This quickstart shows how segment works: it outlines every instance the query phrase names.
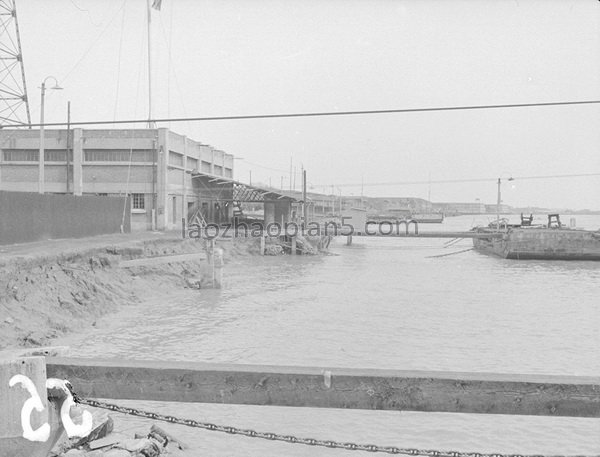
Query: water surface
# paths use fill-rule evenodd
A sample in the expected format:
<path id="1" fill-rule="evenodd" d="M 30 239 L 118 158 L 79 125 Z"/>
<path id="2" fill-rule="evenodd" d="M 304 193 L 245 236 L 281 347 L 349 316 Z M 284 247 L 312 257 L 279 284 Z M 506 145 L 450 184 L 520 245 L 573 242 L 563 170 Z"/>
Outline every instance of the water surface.
<path id="1" fill-rule="evenodd" d="M 342 237 L 331 247 L 332 256 L 240 258 L 226 265 L 224 290 L 173 290 L 171 299 L 151 301 L 123 311 L 85 335 L 69 338 L 76 356 L 85 356 L 309 366 L 581 375 L 600 376 L 600 262 L 532 261 L 506 260 L 472 251 L 457 253 L 473 246 L 469 239 L 447 246 L 449 239 L 354 238 L 353 246 L 345 246 Z M 600 421 L 596 419 L 547 418 L 394 412 L 347 411 L 314 409 L 210 405 L 183 405 L 146 402 L 134 404 L 203 420 L 282 433 L 410 447 L 518 453 L 600 453 Z M 241 455 L 347 455 L 348 451 L 310 448 L 177 428 L 172 431 L 213 455 Z M 421 225 L 420 230 L 464 230 L 489 218 L 466 216 L 446 219 L 443 225 Z M 577 216 L 579 226 L 598 230 L 600 218 Z M 138 420 L 124 419 L 121 427 L 139 427 Z"/>

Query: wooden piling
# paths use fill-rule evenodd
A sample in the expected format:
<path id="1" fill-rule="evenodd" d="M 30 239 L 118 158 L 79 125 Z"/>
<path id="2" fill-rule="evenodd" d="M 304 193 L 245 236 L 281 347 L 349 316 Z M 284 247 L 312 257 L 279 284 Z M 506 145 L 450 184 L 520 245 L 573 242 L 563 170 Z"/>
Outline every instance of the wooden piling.
<path id="1" fill-rule="evenodd" d="M 352 235 L 347 235 L 346 245 L 349 246 L 353 245 L 352 244 Z"/>
<path id="2" fill-rule="evenodd" d="M 291 255 L 296 255 L 297 253 L 297 240 L 296 236 L 292 236 L 291 239 Z"/>
<path id="3" fill-rule="evenodd" d="M 266 236 L 264 235 L 263 234 L 260 238 L 260 255 L 265 255 L 266 247 Z"/>

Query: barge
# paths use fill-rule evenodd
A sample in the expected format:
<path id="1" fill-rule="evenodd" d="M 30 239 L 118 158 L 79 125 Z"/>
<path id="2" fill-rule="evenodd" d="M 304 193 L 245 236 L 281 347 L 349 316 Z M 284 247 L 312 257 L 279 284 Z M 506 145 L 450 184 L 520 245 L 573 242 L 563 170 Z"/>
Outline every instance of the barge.
<path id="1" fill-rule="evenodd" d="M 502 257 L 502 258 L 523 260 L 527 259 L 546 260 L 591 260 L 600 261 L 600 230 L 594 231 L 565 227 L 560 221 L 559 214 L 550 214 L 548 218 L 548 225 L 532 225 L 532 217 L 521 217 L 521 224 L 513 224 L 495 222 L 486 227 L 475 227 L 474 232 L 482 234 L 489 233 L 490 237 L 473 238 L 474 247 L 477 251 Z M 497 236 L 500 231 L 502 236 Z"/>

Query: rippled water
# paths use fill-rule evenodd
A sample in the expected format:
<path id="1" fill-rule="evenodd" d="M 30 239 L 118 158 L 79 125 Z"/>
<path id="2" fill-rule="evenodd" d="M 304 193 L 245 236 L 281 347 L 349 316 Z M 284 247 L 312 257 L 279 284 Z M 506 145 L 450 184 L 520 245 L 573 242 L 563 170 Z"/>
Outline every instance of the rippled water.
<path id="1" fill-rule="evenodd" d="M 470 251 L 444 257 L 434 257 L 468 249 L 473 243 L 467 239 L 446 248 L 447 239 L 354 238 L 354 244 L 346 247 L 340 237 L 330 250 L 335 255 L 319 257 L 243 258 L 226 265 L 224 290 L 175 290 L 169 303 L 159 300 L 125 310 L 89 333 L 68 339 L 76 356 L 87 356 L 266 364 L 489 372 L 600 375 L 600 262 L 511 261 Z M 146 402 L 143 406 L 204 420 L 283 433 L 391 445 L 461 450 L 527 453 L 600 453 L 600 420 L 447 414 L 353 411 L 212 405 L 180 405 Z M 347 451 L 309 448 L 173 428 L 173 432 L 213 455 L 344 455 Z M 420 226 L 422 230 L 460 230 L 488 220 L 463 217 L 446 219 L 443 225 Z M 600 228 L 600 217 L 578 217 L 578 225 L 591 229 Z M 121 428 L 139 427 L 137 420 L 122 419 Z"/>

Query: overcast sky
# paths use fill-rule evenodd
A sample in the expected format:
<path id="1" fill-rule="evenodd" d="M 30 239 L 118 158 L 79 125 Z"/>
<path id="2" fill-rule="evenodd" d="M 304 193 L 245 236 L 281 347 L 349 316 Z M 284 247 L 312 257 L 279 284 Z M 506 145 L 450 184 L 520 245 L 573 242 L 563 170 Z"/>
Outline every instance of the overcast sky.
<path id="1" fill-rule="evenodd" d="M 152 10 L 153 117 L 161 118 L 350 110 L 369 110 L 565 101 L 600 100 L 600 2 L 593 0 L 569 1 L 464 1 L 238 0 L 163 0 L 161 11 Z M 568 106 L 293 119 L 171 123 L 161 125 L 244 159 L 235 161 L 237 179 L 248 182 L 251 169 L 253 180 L 289 187 L 290 157 L 298 173 L 304 165 L 313 190 L 360 195 L 363 181 L 365 195 L 428 197 L 435 201 L 496 202 L 496 177 L 518 179 L 503 184 L 503 201 L 508 204 L 600 209 L 600 177 L 518 180 L 519 177 L 590 173 L 600 173 L 600 105 Z M 48 75 L 56 76 L 64 91 L 49 91 L 46 100 L 46 122 L 65 122 L 67 101 L 71 100 L 73 121 L 143 119 L 148 117 L 146 0 L 16 0 L 33 122 L 39 122 L 40 82 Z M 488 182 L 439 184 L 434 181 L 490 178 Z M 371 184 L 431 180 L 433 184 L 375 186 Z"/>

